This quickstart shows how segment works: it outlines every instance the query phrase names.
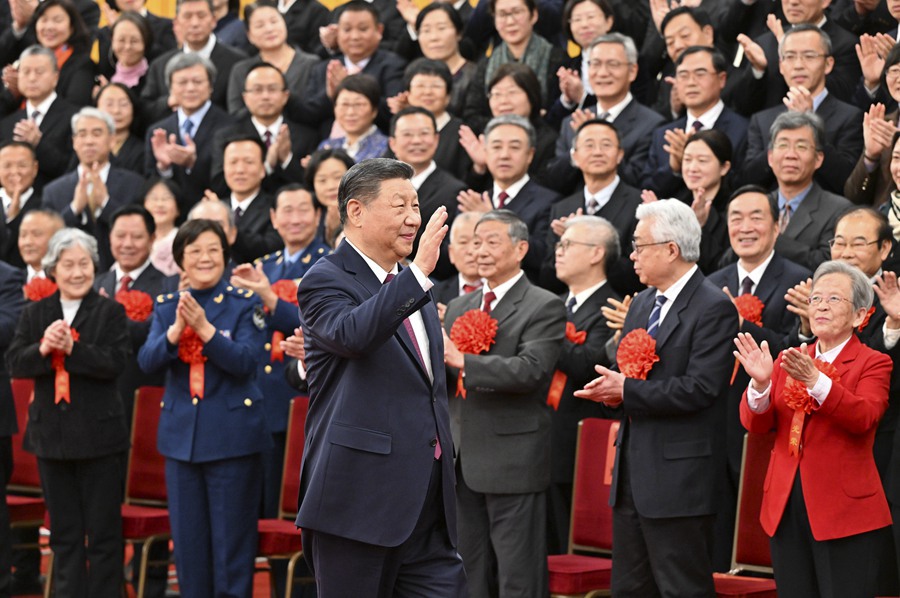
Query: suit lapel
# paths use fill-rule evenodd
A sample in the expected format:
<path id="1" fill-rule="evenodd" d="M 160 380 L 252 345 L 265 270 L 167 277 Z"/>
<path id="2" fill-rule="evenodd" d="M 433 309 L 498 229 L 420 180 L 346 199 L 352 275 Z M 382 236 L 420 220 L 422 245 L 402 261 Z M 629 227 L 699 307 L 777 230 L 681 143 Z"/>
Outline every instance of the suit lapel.
<path id="1" fill-rule="evenodd" d="M 776 255 L 769 264 L 762 276 L 756 290 L 756 295 L 765 306 L 769 304 L 774 294 L 778 289 L 783 271 L 783 264 Z"/>
<path id="2" fill-rule="evenodd" d="M 498 321 L 498 327 L 501 326 L 504 320 L 515 313 L 518 304 L 522 299 L 526 290 L 530 284 L 524 274 L 507 292 L 504 296 L 491 311 L 491 316 Z"/>
<path id="3" fill-rule="evenodd" d="M 801 203 L 800 206 L 792 216 L 788 225 L 786 233 L 791 237 L 795 238 L 808 226 L 813 223 L 817 211 L 819 207 L 821 190 L 814 182 L 808 194 Z M 777 191 L 776 193 L 776 202 L 777 200 Z"/>
<path id="4" fill-rule="evenodd" d="M 687 308 L 695 291 L 703 280 L 703 275 L 698 269 L 678 295 L 673 304 L 660 325 L 656 340 L 657 354 L 670 336 L 678 326 L 680 322 L 680 312 Z"/>

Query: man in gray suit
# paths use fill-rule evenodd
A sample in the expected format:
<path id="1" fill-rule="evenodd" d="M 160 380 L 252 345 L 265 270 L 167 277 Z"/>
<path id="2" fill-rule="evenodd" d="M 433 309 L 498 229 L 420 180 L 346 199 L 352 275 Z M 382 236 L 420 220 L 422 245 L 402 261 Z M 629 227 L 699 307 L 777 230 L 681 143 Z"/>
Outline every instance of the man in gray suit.
<path id="1" fill-rule="evenodd" d="M 548 591 L 546 556 L 546 491 L 550 482 L 551 409 L 546 404 L 548 385 L 563 344 L 567 314 L 562 299 L 529 283 L 520 266 L 528 248 L 528 227 L 510 210 L 494 210 L 482 216 L 474 232 L 480 275 L 486 280 L 481 292 L 472 292 L 449 302 L 445 318 L 445 332 L 450 333 L 457 318 L 471 310 L 486 310 L 498 323 L 495 342 L 485 354 L 462 354 L 450 339 L 445 337 L 445 360 L 454 378 L 460 375 L 466 395 L 452 400 L 451 428 L 457 450 L 457 502 L 459 517 L 459 552 L 465 564 L 472 598 L 500 596 L 544 597 Z"/>
<path id="2" fill-rule="evenodd" d="M 784 257 L 813 271 L 819 265 L 830 258 L 829 240 L 834 236 L 835 225 L 839 216 L 853 205 L 845 198 L 822 189 L 813 179 L 816 172 L 824 162 L 825 133 L 822 119 L 813 112 L 791 112 L 780 114 L 771 125 L 768 161 L 775 175 L 778 187 L 769 197 L 777 204 L 779 233 L 774 250 Z"/>

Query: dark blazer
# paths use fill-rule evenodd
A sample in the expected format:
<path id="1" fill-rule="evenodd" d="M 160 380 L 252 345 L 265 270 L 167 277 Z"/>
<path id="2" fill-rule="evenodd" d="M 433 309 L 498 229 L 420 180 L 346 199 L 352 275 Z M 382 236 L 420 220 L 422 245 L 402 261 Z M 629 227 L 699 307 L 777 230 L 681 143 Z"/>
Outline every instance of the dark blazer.
<path id="1" fill-rule="evenodd" d="M 50 356 L 42 357 L 39 352 L 39 344 L 46 328 L 53 322 L 63 318 L 59 292 L 24 308 L 6 358 L 11 377 L 34 378 L 35 384 L 34 400 L 29 407 L 28 420 L 24 442 L 25 449 L 44 459 L 89 459 L 126 451 L 129 444 L 122 403 L 116 387 L 116 378 L 124 367 L 130 351 L 124 307 L 91 291 L 84 297 L 72 324 L 81 338 L 74 344 L 71 355 L 65 357 L 65 367 L 70 376 L 71 402 L 55 403 L 55 376 Z"/>
<path id="2" fill-rule="evenodd" d="M 32 210 L 42 207 L 42 198 L 38 192 L 34 191 L 32 195 L 28 200 L 21 208 L 19 214 L 9 222 L 5 222 L 5 218 L 0 219 L 0 260 L 19 268 L 24 268 L 25 264 L 19 252 L 18 245 L 18 240 L 20 225 L 25 214 Z"/>
<path id="3" fill-rule="evenodd" d="M 277 231 L 273 228 L 270 217 L 270 210 L 273 206 L 273 198 L 261 191 L 243 214 L 236 226 L 237 232 L 236 240 L 231 247 L 232 259 L 236 264 L 248 263 L 266 254 L 274 252 L 285 245 Z M 226 201 L 226 204 L 230 207 L 230 201 Z"/>
<path id="4" fill-rule="evenodd" d="M 727 385 L 734 361 L 732 349 L 738 326 L 737 312 L 728 297 L 696 271 L 681 291 L 660 325 L 656 338 L 656 353 L 659 357 L 645 380 L 626 379 L 624 383 L 621 424 L 609 503 L 615 507 L 619 491 L 621 456 L 626 453 L 635 508 L 642 517 L 675 517 L 708 515 L 716 512 L 717 494 L 724 466 L 724 419 Z M 632 303 L 624 324 L 623 336 L 637 328 L 646 328 L 657 290 L 650 287 L 638 295 Z"/>
<path id="5" fill-rule="evenodd" d="M 438 207 L 445 206 L 448 212 L 447 227 L 451 226 L 458 210 L 457 194 L 461 191 L 467 189 L 467 185 L 439 167 L 422 183 L 418 190 L 419 207 L 422 223 L 417 233 L 414 243 L 413 256 L 418 250 L 418 244 L 425 226 Z M 449 233 L 443 242 L 439 259 L 432 276 L 438 279 L 442 279 L 456 274 L 456 270 L 450 262 L 448 253 Z"/>
<path id="6" fill-rule="evenodd" d="M 153 36 L 153 43 L 150 47 L 145 49 L 145 55 L 150 62 L 162 54 L 176 48 L 177 45 L 173 30 L 173 25 L 171 19 L 158 16 L 148 11 L 145 20 L 150 29 Z M 99 61 L 98 62 L 98 72 L 109 79 L 115 72 L 115 64 L 111 58 L 111 33 L 109 25 L 98 30 L 97 36 Z"/>
<path id="7" fill-rule="evenodd" d="M 323 51 L 319 36 L 319 28 L 328 25 L 330 18 L 330 13 L 327 7 L 316 0 L 296 0 L 284 14 L 288 33 L 288 44 L 299 47 L 305 51 L 313 54 L 317 54 Z"/>
<path id="8" fill-rule="evenodd" d="M 843 188 L 843 195 L 855 204 L 870 205 L 877 207 L 889 202 L 891 192 L 896 189 L 890 169 L 892 158 L 892 148 L 886 148 L 881 154 L 877 165 L 870 173 L 866 167 L 863 152 L 859 155 L 858 159 Z M 886 115 L 885 119 L 897 125 L 900 112 L 896 110 Z"/>
<path id="9" fill-rule="evenodd" d="M 495 342 L 485 354 L 465 354 L 465 378 L 466 400 L 454 399 L 452 406 L 459 416 L 454 415 L 454 439 L 459 449 L 461 466 L 466 485 L 475 492 L 494 494 L 517 494 L 543 492 L 549 486 L 551 477 L 550 458 L 551 410 L 546 403 L 547 391 L 554 367 L 559 357 L 565 332 L 565 306 L 558 297 L 533 285 L 523 275 L 493 308 L 491 316 L 499 322 Z M 444 327 L 449 335 L 455 320 L 470 309 L 480 309 L 483 299 L 483 292 L 473 292 L 451 301 L 446 311 Z M 455 377 L 456 371 L 448 368 Z"/>
<path id="10" fill-rule="evenodd" d="M 838 218 L 852 207 L 851 203 L 844 198 L 824 190 L 813 181 L 810 191 L 791 218 L 786 230 L 777 237 L 775 248 L 776 252 L 790 260 L 813 271 L 823 262 L 830 259 L 831 252 L 828 242 L 834 235 L 834 231 Z M 770 193 L 770 200 L 777 202 L 777 191 Z"/>
<path id="11" fill-rule="evenodd" d="M 138 174 L 143 174 L 145 165 L 145 151 L 143 138 L 135 135 L 129 135 L 117 154 L 110 154 L 110 161 L 113 166 L 122 169 L 129 170 Z M 145 131 L 142 129 L 141 134 L 143 135 Z"/>
<path id="12" fill-rule="evenodd" d="M 673 173 L 669 165 L 669 153 L 663 148 L 665 144 L 664 137 L 666 131 L 678 128 L 685 130 L 688 117 L 684 116 L 668 124 L 657 128 L 653 132 L 646 166 L 643 171 L 641 188 L 654 190 L 660 198 L 679 195 L 685 189 L 683 179 Z M 741 164 L 745 149 L 747 134 L 748 123 L 747 119 L 733 111 L 726 106 L 713 127 L 726 135 L 731 142 L 733 148 L 732 169 Z"/>
<path id="13" fill-rule="evenodd" d="M 449 121 L 439 133 L 439 144 L 434 156 L 434 160 L 440 168 L 449 173 L 459 180 L 465 180 L 472 166 L 472 162 L 468 154 L 459 142 L 459 127 L 464 124 L 461 120 L 452 116 Z"/>
<path id="14" fill-rule="evenodd" d="M 0 354 L 5 355 L 15 332 L 17 323 L 25 303 L 22 288 L 25 283 L 25 276 L 23 271 L 4 263 L 0 262 Z M 16 413 L 5 360 L 0 362 L 0 438 L 9 437 L 18 432 Z"/>
<path id="15" fill-rule="evenodd" d="M 78 107 L 69 103 L 61 98 L 57 98 L 50 106 L 39 127 L 42 135 L 39 143 L 35 150 L 39 164 L 39 171 L 34 184 L 35 190 L 40 191 L 49 182 L 63 175 L 66 171 L 73 151 L 72 146 L 71 117 L 78 111 Z M 15 124 L 21 120 L 29 118 L 24 109 L 20 109 L 0 121 L 0 139 L 12 139 Z"/>
<path id="16" fill-rule="evenodd" d="M 152 121 L 164 118 L 173 111 L 168 106 L 169 87 L 164 72 L 166 64 L 180 49 L 174 48 L 154 59 L 145 77 L 145 82 L 141 94 L 144 105 L 144 113 L 147 120 Z M 230 72 L 235 63 L 246 58 L 246 54 L 234 48 L 217 41 L 214 46 L 210 55 L 210 59 L 217 71 L 211 97 L 212 103 L 227 111 L 227 91 Z"/>
<path id="17" fill-rule="evenodd" d="M 214 104 L 209 109 L 193 136 L 197 149 L 197 159 L 193 168 L 188 174 L 183 167 L 173 166 L 173 179 L 179 186 L 182 192 L 182 205 L 179 205 L 179 211 L 185 215 L 192 206 L 202 198 L 205 190 L 209 188 L 213 154 L 212 147 L 215 134 L 220 130 L 233 124 L 231 117 L 223 110 Z M 145 174 L 149 177 L 158 175 L 150 140 L 157 127 L 180 138 L 177 112 L 148 127 L 145 139 Z"/>
<path id="18" fill-rule="evenodd" d="M 192 463 L 202 463 L 260 453 L 270 445 L 261 402 L 263 398 L 255 382 L 257 349 L 262 343 L 264 325 L 261 305 L 256 297 L 246 291 L 232 287 L 224 279 L 208 291 L 190 291 L 205 306 L 206 318 L 218 329 L 212 339 L 204 345 L 203 354 L 208 358 L 204 365 L 204 398 L 193 404 L 189 383 L 190 366 L 178 358 L 178 345 L 171 345 L 165 336 L 169 326 L 174 323 L 179 294 L 171 293 L 157 298 L 148 339 L 138 354 L 138 363 L 145 372 L 166 371 L 166 382 L 158 433 L 158 446 L 160 453 L 169 458 Z"/>
<path id="19" fill-rule="evenodd" d="M 298 295 L 305 337 L 310 403 L 306 427 L 307 437 L 301 469 L 298 526 L 374 545 L 394 548 L 409 538 L 418 519 L 433 470 L 436 437 L 440 440 L 443 456 L 440 460 L 444 516 L 450 541 L 455 547 L 457 531 L 453 442 L 449 422 L 440 324 L 431 296 L 423 290 L 410 269 L 402 270 L 391 283 L 382 285 L 362 258 L 346 241 L 331 254 L 319 260 L 302 279 Z M 430 381 L 402 321 L 417 310 L 421 313 L 429 341 L 429 353 L 434 379 Z"/>
<path id="20" fill-rule="evenodd" d="M 853 168 L 863 151 L 862 112 L 856 107 L 839 100 L 830 92 L 823 101 L 816 113 L 822 118 L 825 124 L 825 143 L 823 164 L 816 172 L 815 179 L 823 188 L 834 193 L 841 194 Z M 756 114 L 752 117 L 747 134 L 747 149 L 740 175 L 743 182 L 759 184 L 769 187 L 775 185 L 775 176 L 768 163 L 768 148 L 770 140 L 770 128 L 776 117 L 788 110 L 781 104 Z"/>
<path id="21" fill-rule="evenodd" d="M 90 56 L 90 49 L 81 51 L 76 50 L 62 66 L 59 71 L 59 77 L 55 90 L 59 97 L 79 108 L 93 105 L 92 93 L 94 85 L 95 71 L 95 65 Z M 21 97 L 14 97 L 6 88 L 0 92 L 0 104 L 4 112 L 10 112 L 20 106 Z M 16 61 L 22 51 L 31 45 L 37 43 L 33 34 L 27 33 L 15 47 L 13 56 L 9 63 Z M 3 46 L 3 36 L 0 34 L 0 46 Z M 4 49 L 0 48 L 0 55 L 5 53 Z"/>
<path id="22" fill-rule="evenodd" d="M 653 131 L 666 121 L 662 116 L 633 99 L 612 123 L 620 134 L 620 145 L 624 152 L 624 157 L 617 171 L 625 183 L 635 186 L 640 185 L 642 173 L 648 158 Z M 566 117 L 562 122 L 556 142 L 556 152 L 547 169 L 547 179 L 551 187 L 563 194 L 572 193 L 581 183 L 580 171 L 571 164 L 570 152 L 575 133 L 571 126 L 571 117 Z"/>

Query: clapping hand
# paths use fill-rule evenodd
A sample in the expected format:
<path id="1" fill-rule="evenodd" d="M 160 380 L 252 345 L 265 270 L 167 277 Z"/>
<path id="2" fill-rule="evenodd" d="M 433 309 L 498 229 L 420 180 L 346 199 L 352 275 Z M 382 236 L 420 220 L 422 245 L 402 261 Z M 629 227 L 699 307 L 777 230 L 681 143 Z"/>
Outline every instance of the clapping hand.
<path id="1" fill-rule="evenodd" d="M 811 390 L 818 379 L 819 371 L 816 367 L 812 357 L 808 353 L 806 343 L 802 343 L 800 348 L 790 348 L 785 350 L 782 354 L 782 360 L 781 367 L 791 377 L 803 383 Z"/>
<path id="2" fill-rule="evenodd" d="M 204 308 L 196 301 L 189 292 L 184 292 L 180 296 L 176 311 L 183 319 L 186 325 L 190 326 L 194 330 L 204 343 L 209 342 L 215 333 L 215 328 L 207 320 Z"/>
<path id="3" fill-rule="evenodd" d="M 773 361 L 769 349 L 767 341 L 763 341 L 761 345 L 757 344 L 754 338 L 749 333 L 739 333 L 734 340 L 737 350 L 733 351 L 734 356 L 738 359 L 752 380 L 753 388 L 759 392 L 763 391 L 769 386 L 773 370 Z"/>
<path id="4" fill-rule="evenodd" d="M 618 407 L 622 402 L 625 375 L 621 373 L 613 371 L 601 365 L 595 365 L 595 371 L 601 376 L 589 382 L 583 389 L 574 392 L 574 396 L 596 402 L 602 403 L 610 407 Z"/>

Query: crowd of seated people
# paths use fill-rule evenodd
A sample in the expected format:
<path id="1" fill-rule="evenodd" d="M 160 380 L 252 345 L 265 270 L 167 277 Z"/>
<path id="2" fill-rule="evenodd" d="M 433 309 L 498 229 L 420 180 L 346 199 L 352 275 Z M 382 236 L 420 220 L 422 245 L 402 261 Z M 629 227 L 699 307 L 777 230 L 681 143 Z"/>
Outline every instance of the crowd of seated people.
<path id="1" fill-rule="evenodd" d="M 338 190 L 343 173 L 367 158 L 392 157 L 412 165 L 423 223 L 443 205 L 449 230 L 432 276 L 441 313 L 454 298 L 483 289 L 473 232 L 482 214 L 508 209 L 528 227 L 528 244 L 520 265 L 529 281 L 581 306 L 603 287 L 604 315 L 596 322 L 569 308 L 568 323 L 595 329 L 604 342 L 589 342 L 574 359 L 572 338 L 564 339 L 558 369 L 590 366 L 570 379 L 588 383 L 595 364 L 609 364 L 632 296 L 646 287 L 632 265 L 637 206 L 671 199 L 689 205 L 702 231 L 695 265 L 731 295 L 756 294 L 765 304 L 761 322 L 739 324 L 776 358 L 780 350 L 816 339 L 808 320 L 809 277 L 827 260 L 850 262 L 876 286 L 874 316 L 857 334 L 864 344 L 894 357 L 900 320 L 889 311 L 897 304 L 894 245 L 900 240 L 900 147 L 897 134 L 900 93 L 900 3 L 874 0 L 492 0 L 437 2 L 348 0 L 331 9 L 316 0 L 257 0 L 241 7 L 212 0 L 176 0 L 171 20 L 149 11 L 143 0 L 109 0 L 101 6 L 91 0 L 12 0 L 0 9 L 0 202 L 0 284 L 24 285 L 29 302 L 0 305 L 0 316 L 10 317 L 6 377 L 32 377 L 38 382 L 25 445 L 38 456 L 51 516 L 74 522 L 71 504 L 57 499 L 77 484 L 116 489 L 124 473 L 134 391 L 141 385 L 166 386 L 159 449 L 167 459 L 176 562 L 184 595 L 246 594 L 251 573 L 254 530 L 230 525 L 254 515 L 276 517 L 289 401 L 298 391 L 283 381 L 294 363 L 271 347 L 297 330 L 296 283 L 312 265 L 343 242 Z M 52 535 L 59 595 L 108 595 L 101 584 L 122 585 L 107 563 L 123 559 L 113 513 L 119 494 L 107 491 L 102 505 L 85 492 L 78 526 Z M 623 413 L 576 397 L 571 383 L 553 408 L 552 481 L 547 488 L 547 552 L 566 551 L 577 420 L 586 417 L 621 417 Z M 93 344 L 97 351 L 72 368 L 71 401 L 81 393 L 117 389 L 123 408 L 109 407 L 104 439 L 53 438 L 43 412 L 56 409 L 50 359 Z M 743 418 L 758 430 L 765 419 L 739 407 L 743 392 L 756 378 L 741 362 L 727 392 L 727 457 L 712 559 L 716 571 L 730 566 Z M 177 354 L 185 336 L 208 347 L 207 384 L 251 402 L 244 415 L 211 413 L 207 422 L 189 420 L 188 364 Z M 893 453 L 900 389 L 894 383 L 886 413 L 873 418 L 874 456 L 888 503 L 900 517 L 900 479 Z M 38 561 L 33 550 L 10 552 L 7 539 L 27 543 L 30 532 L 0 533 L 0 597 L 38 584 Z M 895 544 L 887 532 L 875 542 L 871 579 L 880 594 L 900 592 Z M 211 549 L 188 528 L 196 518 L 216 519 L 192 503 L 200 492 L 231 515 L 210 528 Z M 132 290 L 152 299 L 153 317 L 120 327 L 117 307 Z M 12 425 L 0 404 L 0 482 L 8 478 Z M 223 471 L 239 480 L 247 495 L 214 489 L 211 478 Z M 231 424 L 242 439 L 222 449 L 216 436 Z M 82 323 L 86 311 L 128 337 Z M 600 252 L 574 261 L 578 243 Z M 148 584 L 148 594 L 163 595 L 165 578 Z M 96 470 L 74 471 L 74 461 L 96 464 Z M 224 327 L 233 332 L 227 339 L 209 332 Z M 760 348 L 746 343 L 745 359 Z"/>

